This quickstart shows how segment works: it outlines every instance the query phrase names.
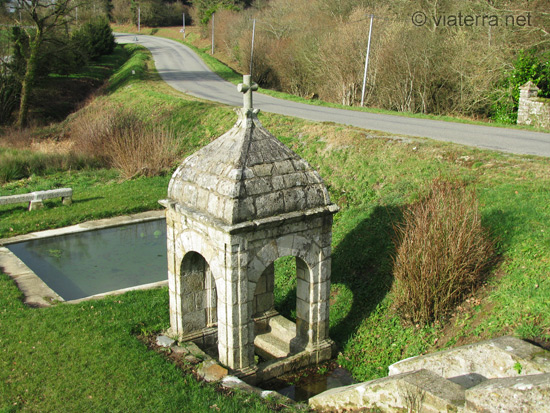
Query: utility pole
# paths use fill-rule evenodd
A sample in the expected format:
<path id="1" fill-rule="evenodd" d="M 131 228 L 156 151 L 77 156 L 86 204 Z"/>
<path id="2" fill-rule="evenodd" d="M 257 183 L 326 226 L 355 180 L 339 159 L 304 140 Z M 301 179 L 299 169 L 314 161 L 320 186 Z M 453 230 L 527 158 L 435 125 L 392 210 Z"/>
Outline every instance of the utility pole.
<path id="1" fill-rule="evenodd" d="M 253 19 L 252 38 L 251 48 L 250 65 L 250 74 L 252 77 L 253 67 L 253 55 L 254 47 L 255 31 L 255 27 L 256 19 Z"/>
<path id="2" fill-rule="evenodd" d="M 372 13 L 370 16 L 370 23 L 368 41 L 366 56 L 364 74 L 362 90 L 361 105 L 362 108 L 364 104 L 365 89 L 366 85 L 367 73 L 369 58 L 370 50 L 371 38 L 373 22 L 374 15 Z"/>
<path id="3" fill-rule="evenodd" d="M 212 39 L 212 43 L 211 54 L 214 55 L 214 46 L 215 38 L 214 40 L 215 33 L 214 35 L 215 23 L 215 13 L 213 13 L 211 17 L 212 31 L 212 36 L 211 34 Z"/>
<path id="4" fill-rule="evenodd" d="M 185 27 L 186 29 L 185 24 L 185 13 L 183 13 L 183 38 L 185 41 Z"/>
<path id="5" fill-rule="evenodd" d="M 138 34 L 140 31 L 140 7 L 138 7 Z"/>

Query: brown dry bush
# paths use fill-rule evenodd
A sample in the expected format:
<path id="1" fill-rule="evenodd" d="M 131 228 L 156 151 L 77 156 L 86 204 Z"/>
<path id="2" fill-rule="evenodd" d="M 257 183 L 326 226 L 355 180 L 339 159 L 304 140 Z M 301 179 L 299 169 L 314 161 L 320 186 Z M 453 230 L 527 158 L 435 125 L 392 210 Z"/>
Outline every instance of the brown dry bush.
<path id="1" fill-rule="evenodd" d="M 518 50 L 535 47 L 542 50 L 548 44 L 548 14 L 537 12 L 542 6 L 536 2 L 517 2 L 506 0 L 494 5 L 482 0 L 467 2 L 431 1 L 418 3 L 402 1 L 398 2 L 347 0 L 337 2 L 326 0 L 272 0 L 258 3 L 244 13 L 220 12 L 216 40 L 218 45 L 224 44 L 225 52 L 239 62 L 239 70 L 248 73 L 251 36 L 251 18 L 256 18 L 256 43 L 254 55 L 254 78 L 263 87 L 276 89 L 302 96 L 316 96 L 327 101 L 357 106 L 361 100 L 362 83 L 371 12 L 374 16 L 365 101 L 366 106 L 402 111 L 481 117 L 490 115 L 495 91 L 516 57 Z M 454 15 L 521 15 L 527 11 L 537 16 L 530 27 L 450 26 L 436 24 L 438 17 Z M 411 16 L 418 11 L 424 12 L 429 20 L 419 28 L 412 23 Z M 545 5 L 549 0 L 541 0 Z"/>
<path id="2" fill-rule="evenodd" d="M 175 148 L 173 134 L 162 127 L 148 127 L 142 122 L 136 120 L 134 116 L 123 112 L 117 120 L 112 136 L 107 146 L 112 166 L 118 169 L 124 178 L 128 179 L 137 176 L 152 176 L 159 175 L 171 168 L 175 158 Z"/>
<path id="3" fill-rule="evenodd" d="M 173 133 L 162 127 L 153 127 L 148 125 L 135 113 L 130 110 L 100 103 L 88 107 L 80 117 L 70 124 L 70 135 L 79 151 L 100 160 L 107 166 L 117 168 L 123 177 L 128 179 L 138 175 L 151 176 L 160 174 L 171 168 L 176 156 L 176 147 Z"/>
<path id="4" fill-rule="evenodd" d="M 494 255 L 493 244 L 482 224 L 475 193 L 459 183 L 435 180 L 427 197 L 413 205 L 405 211 L 403 223 L 396 228 L 397 234 L 393 273 L 396 282 L 394 286 L 394 302 L 400 314 L 405 320 L 423 324 L 437 320 L 449 313 L 483 278 L 493 261 Z"/>

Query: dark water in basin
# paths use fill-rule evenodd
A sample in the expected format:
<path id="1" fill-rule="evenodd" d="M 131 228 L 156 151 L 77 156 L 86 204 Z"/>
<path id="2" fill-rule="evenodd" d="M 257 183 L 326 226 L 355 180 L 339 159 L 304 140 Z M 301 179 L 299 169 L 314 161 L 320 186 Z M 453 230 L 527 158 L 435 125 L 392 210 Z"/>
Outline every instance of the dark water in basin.
<path id="1" fill-rule="evenodd" d="M 65 300 L 71 300 L 125 288 L 166 280 L 167 273 L 166 224 L 164 219 L 151 221 L 34 240 L 8 245 L 7 248 L 11 251 L 39 276 L 44 282 Z"/>
<path id="2" fill-rule="evenodd" d="M 315 368 L 308 368 L 295 373 L 295 375 L 283 376 L 279 378 L 263 384 L 259 386 L 264 389 L 276 390 L 277 392 L 298 402 L 305 401 L 314 396 L 323 392 L 338 387 L 345 386 L 355 383 L 348 370 L 337 366 L 332 362 L 329 371 L 325 374 L 321 374 L 315 373 Z M 293 385 L 285 381 L 295 382 Z"/>

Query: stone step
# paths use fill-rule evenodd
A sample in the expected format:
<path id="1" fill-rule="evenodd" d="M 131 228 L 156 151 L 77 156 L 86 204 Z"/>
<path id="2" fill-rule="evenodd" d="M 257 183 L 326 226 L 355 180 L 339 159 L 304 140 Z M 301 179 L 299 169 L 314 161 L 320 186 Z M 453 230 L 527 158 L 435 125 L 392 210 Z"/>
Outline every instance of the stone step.
<path id="1" fill-rule="evenodd" d="M 389 376 L 422 369 L 427 369 L 445 378 L 451 379 L 467 387 L 472 387 L 466 383 L 472 378 L 472 385 L 477 385 L 483 379 L 510 377 L 521 375 L 529 375 L 545 373 L 550 373 L 550 352 L 517 338 L 509 336 L 506 336 L 431 354 L 414 357 L 397 362 L 389 367 Z"/>
<path id="2" fill-rule="evenodd" d="M 280 338 L 272 332 L 262 334 L 258 335 L 254 339 L 255 351 L 258 355 L 266 360 L 270 360 L 285 357 L 290 353 L 290 341 L 285 341 Z"/>
<path id="3" fill-rule="evenodd" d="M 461 411 L 465 403 L 465 389 L 461 386 L 427 370 L 426 369 L 396 375 L 371 381 L 328 390 L 309 399 L 309 407 L 333 411 L 344 409 L 377 409 L 383 412 L 420 411 L 425 412 Z"/>
<path id="4" fill-rule="evenodd" d="M 289 341 L 296 337 L 296 325 L 291 321 L 280 315 L 272 317 L 269 321 L 269 326 L 272 333 L 284 341 Z"/>

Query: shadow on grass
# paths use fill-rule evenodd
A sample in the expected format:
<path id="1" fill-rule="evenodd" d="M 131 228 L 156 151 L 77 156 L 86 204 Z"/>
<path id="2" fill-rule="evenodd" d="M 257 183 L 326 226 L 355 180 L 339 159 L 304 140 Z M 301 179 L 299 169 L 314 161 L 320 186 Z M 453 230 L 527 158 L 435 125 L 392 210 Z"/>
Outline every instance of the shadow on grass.
<path id="1" fill-rule="evenodd" d="M 394 225 L 401 220 L 402 212 L 398 206 L 376 206 L 367 218 L 360 221 L 333 250 L 331 284 L 344 284 L 353 294 L 353 301 L 347 315 L 331 328 L 330 337 L 341 346 L 355 333 L 360 324 L 377 306 L 385 297 L 391 288 L 393 279 L 391 274 L 392 264 L 392 258 L 395 252 L 395 246 L 393 242 Z M 339 297 L 332 297 L 330 301 L 336 301 Z M 331 313 L 331 317 L 336 316 Z"/>
<path id="2" fill-rule="evenodd" d="M 488 229 L 491 238 L 495 244 L 496 254 L 501 255 L 509 249 L 512 245 L 514 236 L 517 234 L 519 227 L 525 224 L 524 220 L 520 217 L 512 213 L 504 211 L 500 209 L 494 209 L 482 215 L 482 223 L 483 227 Z"/>
<path id="3" fill-rule="evenodd" d="M 85 203 L 102 199 L 105 199 L 105 197 L 101 196 L 93 196 L 93 197 L 74 199 L 73 200 L 73 204 L 78 204 Z"/>
<path id="4" fill-rule="evenodd" d="M 391 288 L 392 282 L 391 270 L 392 266 L 392 257 L 395 251 L 395 247 L 392 241 L 394 231 L 393 227 L 402 217 L 401 209 L 395 206 L 381 207 L 377 205 L 367 217 L 361 220 L 342 240 L 333 250 L 331 282 L 332 286 L 331 301 L 331 319 L 340 319 L 335 312 L 343 308 L 348 313 L 330 328 L 330 336 L 339 346 L 343 346 L 356 331 L 360 324 L 377 306 L 384 298 Z M 294 319 L 293 311 L 296 307 L 296 288 L 289 290 L 281 301 L 276 306 L 283 316 Z M 345 302 L 349 297 L 341 290 L 346 290 L 352 294 L 351 303 Z"/>

